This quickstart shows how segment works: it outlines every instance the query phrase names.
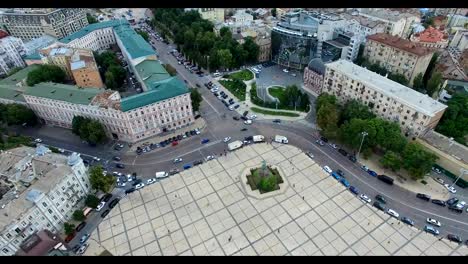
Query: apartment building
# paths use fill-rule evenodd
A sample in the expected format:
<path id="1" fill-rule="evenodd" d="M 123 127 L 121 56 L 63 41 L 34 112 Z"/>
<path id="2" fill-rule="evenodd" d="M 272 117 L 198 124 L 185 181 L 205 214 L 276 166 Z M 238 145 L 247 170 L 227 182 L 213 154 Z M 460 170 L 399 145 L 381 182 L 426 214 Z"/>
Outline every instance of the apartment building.
<path id="1" fill-rule="evenodd" d="M 37 54 L 39 50 L 47 47 L 51 45 L 57 41 L 57 39 L 51 36 L 45 35 L 44 36 L 37 38 L 34 39 L 24 43 L 25 48 L 27 56 L 35 54 Z"/>
<path id="2" fill-rule="evenodd" d="M 76 49 L 73 54 L 71 58 L 70 64 L 70 68 L 73 78 L 75 82 L 78 87 L 89 88 L 103 88 L 104 84 L 101 78 L 99 70 L 92 51 L 87 49 Z"/>
<path id="3" fill-rule="evenodd" d="M 37 38 L 41 37 L 46 34 L 56 38 L 63 38 L 79 30 L 88 25 L 85 9 L 79 8 L 42 8 L 40 9 L 14 9 L 6 11 L 0 15 L 0 24 L 6 27 L 12 36 L 20 38 L 24 41 L 28 41 Z"/>
<path id="4" fill-rule="evenodd" d="M 255 42 L 259 47 L 258 61 L 261 62 L 265 62 L 270 60 L 271 58 L 271 36 L 268 34 L 262 36 L 258 36 L 255 38 Z"/>
<path id="5" fill-rule="evenodd" d="M 357 99 L 367 106 L 377 115 L 388 120 L 396 122 L 400 125 L 403 133 L 408 136 L 418 137 L 431 129 L 435 128 L 444 113 L 447 106 L 427 96 L 378 74 L 361 67 L 345 60 L 339 60 L 325 65 L 326 69 L 322 91 L 334 95 L 343 103 L 352 99 Z"/>
<path id="6" fill-rule="evenodd" d="M 13 68 L 20 67 L 24 67 L 25 63 L 22 58 L 25 54 L 25 48 L 22 40 L 18 38 L 12 36 L 8 36 L 7 34 L 0 30 L 0 75 L 7 75 Z"/>
<path id="7" fill-rule="evenodd" d="M 432 49 L 424 47 L 410 41 L 388 34 L 381 33 L 368 36 L 363 55 L 372 63 L 378 63 L 389 71 L 395 74 L 398 73 L 402 74 L 408 79 L 411 85 L 416 76 L 420 73 L 424 74 L 434 53 Z"/>
<path id="8" fill-rule="evenodd" d="M 22 147 L 0 152 L 0 182 L 3 191 L 0 203 L 0 256 L 14 255 L 20 248 L 21 243 L 32 235 L 42 230 L 47 230 L 58 235 L 62 229 L 65 222 L 72 218 L 73 211 L 80 208 L 91 187 L 88 177 L 88 171 L 79 155 L 75 153 L 68 156 L 53 153 L 42 144 L 36 148 Z"/>
<path id="9" fill-rule="evenodd" d="M 445 49 L 448 45 L 449 42 L 448 38 L 448 34 L 444 32 L 433 27 L 429 27 L 422 32 L 413 34 L 410 40 L 415 43 L 419 44 L 421 46 L 433 49 Z"/>
<path id="10" fill-rule="evenodd" d="M 70 48 L 63 46 L 53 45 L 45 49 L 40 50 L 39 53 L 43 64 L 48 64 L 57 66 L 61 68 L 66 74 L 69 80 L 73 79 L 73 77 L 70 66 L 71 60 L 74 50 Z"/>
<path id="11" fill-rule="evenodd" d="M 397 10 L 384 9 L 378 8 L 362 8 L 359 13 L 359 15 L 378 21 L 384 22 L 386 26 L 384 32 L 393 36 L 397 36 L 402 38 L 406 38 L 410 35 L 413 24 L 421 22 L 421 20 L 419 16 L 411 13 L 401 12 Z"/>

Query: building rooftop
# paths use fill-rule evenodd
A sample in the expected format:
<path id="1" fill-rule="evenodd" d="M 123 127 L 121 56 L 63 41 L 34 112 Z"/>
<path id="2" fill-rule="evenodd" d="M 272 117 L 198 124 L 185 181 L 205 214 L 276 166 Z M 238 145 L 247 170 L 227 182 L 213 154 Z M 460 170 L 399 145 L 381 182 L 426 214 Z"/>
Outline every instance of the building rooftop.
<path id="1" fill-rule="evenodd" d="M 85 61 L 81 60 L 77 61 L 75 61 L 70 63 L 70 68 L 72 71 L 75 70 L 80 69 L 85 67 L 86 65 Z"/>
<path id="2" fill-rule="evenodd" d="M 309 63 L 307 67 L 311 70 L 313 70 L 318 73 L 322 75 L 325 73 L 326 68 L 324 62 L 319 58 L 313 58 Z"/>
<path id="3" fill-rule="evenodd" d="M 0 84 L 0 98 L 2 98 L 8 100 L 17 101 L 18 103 L 23 102 L 25 102 L 25 100 L 23 96 L 24 88 L 25 87 L 21 87 L 9 85 L 4 85 Z"/>
<path id="4" fill-rule="evenodd" d="M 92 88 L 80 88 L 76 86 L 63 84 L 53 83 L 47 82 L 49 83 L 39 83 L 32 87 L 26 87 L 24 94 L 39 97 L 46 98 L 54 100 L 63 101 L 76 104 L 88 105 L 96 95 L 105 91 L 104 89 Z"/>
<path id="5" fill-rule="evenodd" d="M 121 40 L 125 48 L 128 52 L 132 59 L 138 58 L 144 56 L 152 55 L 156 53 L 150 45 L 137 33 L 133 29 L 130 24 L 126 20 L 122 19 L 123 20 L 113 20 L 97 23 L 91 24 L 85 27 L 71 35 L 67 37 L 59 40 L 63 43 L 69 43 L 75 39 L 80 38 L 95 30 L 111 27 L 113 28 L 115 33 Z"/>
<path id="6" fill-rule="evenodd" d="M 170 77 L 170 78 L 151 84 L 151 89 L 143 93 L 124 98 L 121 101 L 121 111 L 125 112 L 137 108 L 170 98 L 184 94 L 189 93 L 189 91 L 184 82 L 176 77 Z"/>
<path id="7" fill-rule="evenodd" d="M 4 208 L 0 210 L 0 230 L 15 222 L 24 213 L 33 206 L 35 200 L 39 198 L 62 180 L 63 176 L 73 172 L 67 164 L 68 157 L 66 156 L 49 152 L 41 156 L 37 154 L 37 149 L 29 147 L 20 147 L 6 151 L 0 153 L 0 175 L 8 179 L 9 184 L 13 184 L 15 187 L 11 188 L 9 192 L 3 196 L 0 202 L 0 206 Z"/>
<path id="8" fill-rule="evenodd" d="M 342 15 L 344 19 L 349 20 L 355 19 L 353 20 L 355 20 L 361 25 L 368 28 L 374 28 L 379 25 L 384 25 L 384 23 L 382 21 L 369 19 L 369 18 L 364 16 L 351 14 L 345 13 L 342 14 Z"/>
<path id="9" fill-rule="evenodd" d="M 54 234 L 48 230 L 42 230 L 33 234 L 24 241 L 20 246 L 20 248 L 16 254 L 16 255 L 21 256 L 46 256 L 50 254 L 54 255 L 54 251 L 58 250 L 62 252 L 62 254 L 56 254 L 59 255 L 69 255 L 63 241 L 61 240 L 59 236 Z"/>
<path id="10" fill-rule="evenodd" d="M 428 116 L 433 116 L 440 111 L 448 107 L 447 106 L 427 96 L 378 74 L 345 60 L 340 60 L 326 64 L 326 67 L 349 76 L 354 79 L 359 81 L 375 90 L 404 104 Z"/>
<path id="11" fill-rule="evenodd" d="M 368 8 L 362 8 L 360 14 L 365 16 L 369 16 L 381 19 L 382 20 L 386 20 L 394 22 L 396 22 L 400 20 L 409 16 L 417 16 L 412 14 L 398 11 L 396 10 L 383 9 L 379 8 L 378 9 Z"/>
<path id="12" fill-rule="evenodd" d="M 43 36 L 32 40 L 25 43 L 24 44 L 27 54 L 28 55 L 34 54 L 37 50 L 48 46 L 57 41 L 57 39 L 51 36 L 47 35 L 43 35 Z"/>
<path id="13" fill-rule="evenodd" d="M 415 39 L 421 42 L 437 43 L 438 42 L 444 41 L 448 41 L 448 35 L 445 33 L 433 27 L 428 27 L 428 28 L 423 31 L 424 32 L 414 34 Z"/>
<path id="14" fill-rule="evenodd" d="M 22 69 L 14 74 L 2 80 L 0 80 L 0 84 L 7 85 L 11 85 L 18 86 L 21 82 L 25 81 L 28 75 L 28 73 L 38 68 L 40 66 L 38 65 L 31 65 L 27 67 L 23 69 Z"/>
<path id="15" fill-rule="evenodd" d="M 468 147 L 465 146 L 455 141 L 453 141 L 449 138 L 443 135 L 432 130 L 430 130 L 422 136 L 422 139 L 438 149 L 448 154 L 458 160 L 464 162 L 462 163 L 468 164 Z"/>
<path id="16" fill-rule="evenodd" d="M 159 61 L 155 60 L 144 60 L 144 61 L 140 63 L 135 66 L 136 72 L 144 82 L 148 89 L 152 89 L 153 85 L 157 83 L 162 80 L 167 79 L 171 77 L 170 75 L 161 64 Z"/>
<path id="17" fill-rule="evenodd" d="M 433 53 L 433 49 L 426 48 L 411 42 L 411 41 L 395 36 L 390 35 L 385 33 L 376 33 L 378 34 L 370 35 L 366 38 L 374 41 L 381 43 L 385 45 L 391 46 L 410 53 L 414 54 L 418 56 L 425 56 L 425 55 Z"/>

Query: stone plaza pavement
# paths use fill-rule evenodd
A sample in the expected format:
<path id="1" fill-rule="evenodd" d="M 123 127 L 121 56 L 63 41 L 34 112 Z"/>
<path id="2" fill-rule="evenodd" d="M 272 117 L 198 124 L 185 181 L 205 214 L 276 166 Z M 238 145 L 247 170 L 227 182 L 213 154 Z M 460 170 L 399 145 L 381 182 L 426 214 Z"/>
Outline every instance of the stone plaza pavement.
<path id="1" fill-rule="evenodd" d="M 404 224 L 363 202 L 351 193 L 341 184 L 323 172 L 322 168 L 295 146 L 262 143 L 248 146 L 224 156 L 165 179 L 124 197 L 98 227 L 91 237 L 114 255 L 468 255 L 468 248 L 434 236 Z M 268 163 L 281 167 L 289 184 L 284 192 L 270 198 L 258 199 L 247 196 L 239 180 L 240 173 L 247 167 L 259 165 L 264 158 Z"/>

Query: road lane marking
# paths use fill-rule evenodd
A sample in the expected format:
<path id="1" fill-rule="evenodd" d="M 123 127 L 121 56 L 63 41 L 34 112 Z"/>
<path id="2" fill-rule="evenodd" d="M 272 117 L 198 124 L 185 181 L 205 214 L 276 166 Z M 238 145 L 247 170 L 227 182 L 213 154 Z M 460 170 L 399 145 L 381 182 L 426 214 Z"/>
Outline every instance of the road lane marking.
<path id="1" fill-rule="evenodd" d="M 220 114 L 214 106 L 202 95 L 202 97 L 204 101 L 205 102 L 216 112 L 219 117 Z"/>

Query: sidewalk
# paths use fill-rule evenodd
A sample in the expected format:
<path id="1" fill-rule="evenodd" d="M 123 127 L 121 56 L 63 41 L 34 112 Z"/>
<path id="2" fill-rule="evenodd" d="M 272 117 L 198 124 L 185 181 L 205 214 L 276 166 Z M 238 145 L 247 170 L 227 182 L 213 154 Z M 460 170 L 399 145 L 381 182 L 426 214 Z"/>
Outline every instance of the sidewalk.
<path id="1" fill-rule="evenodd" d="M 197 128 L 201 131 L 206 127 L 206 121 L 202 118 L 197 118 L 194 123 L 188 126 L 182 128 L 167 132 L 162 135 L 157 135 L 153 137 L 149 138 L 146 138 L 146 139 L 133 144 L 127 151 L 128 152 L 135 152 L 138 146 L 140 146 L 145 143 L 158 143 L 165 140 L 181 134 L 183 134 L 188 131 L 193 130 Z"/>
<path id="2" fill-rule="evenodd" d="M 374 155 L 367 160 L 361 158 L 360 160 L 361 164 L 368 166 L 372 170 L 376 171 L 379 174 L 384 174 L 389 176 L 395 179 L 394 184 L 415 193 L 422 193 L 430 195 L 434 199 L 446 200 L 450 198 L 450 194 L 445 187 L 438 183 L 431 177 L 425 177 L 421 180 L 424 180 L 428 183 L 425 185 L 420 180 L 414 181 L 408 176 L 406 174 L 405 170 L 401 169 L 397 172 L 394 172 L 389 169 L 384 169 L 380 164 L 378 160 L 379 157 L 374 154 Z"/>

